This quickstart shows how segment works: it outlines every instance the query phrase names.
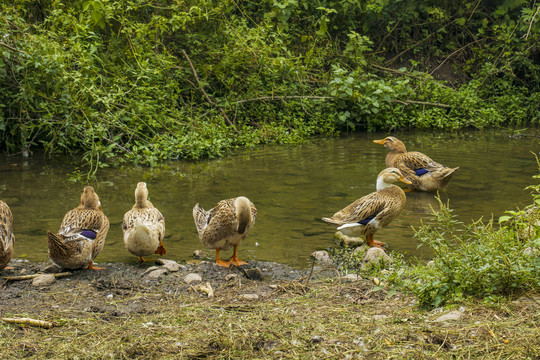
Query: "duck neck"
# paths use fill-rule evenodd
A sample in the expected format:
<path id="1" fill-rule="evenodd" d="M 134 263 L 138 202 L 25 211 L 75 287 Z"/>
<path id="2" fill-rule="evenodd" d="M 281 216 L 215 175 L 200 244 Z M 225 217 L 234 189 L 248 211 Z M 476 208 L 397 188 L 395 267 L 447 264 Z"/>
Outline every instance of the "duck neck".
<path id="1" fill-rule="evenodd" d="M 137 192 L 136 196 L 135 197 L 135 205 L 140 208 L 143 208 L 147 206 L 147 197 L 145 193 L 143 192 Z"/>
<path id="2" fill-rule="evenodd" d="M 377 180 L 376 187 L 377 191 L 380 191 L 393 185 L 386 182 L 385 182 L 383 177 L 379 177 Z"/>
<path id="3" fill-rule="evenodd" d="M 387 154 L 386 161 L 385 160 L 387 168 L 388 167 L 392 167 L 393 165 L 394 160 L 400 153 L 394 150 Z"/>
<path id="4" fill-rule="evenodd" d="M 394 160 L 397 156 L 401 154 L 405 154 L 407 151 L 405 146 L 402 142 L 398 141 L 396 141 L 393 145 L 392 149 L 391 150 L 387 155 L 386 159 L 386 163 L 387 167 L 392 167 L 393 165 Z"/>

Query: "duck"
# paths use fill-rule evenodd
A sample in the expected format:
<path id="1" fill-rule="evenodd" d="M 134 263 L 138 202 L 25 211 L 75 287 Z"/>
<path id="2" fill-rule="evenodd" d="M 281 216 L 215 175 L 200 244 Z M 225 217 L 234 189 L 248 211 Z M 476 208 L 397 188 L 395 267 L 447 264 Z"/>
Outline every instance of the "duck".
<path id="1" fill-rule="evenodd" d="M 139 257 L 141 264 L 145 261 L 150 261 L 142 257 L 154 254 L 164 255 L 166 251 L 162 241 L 165 234 L 165 221 L 162 214 L 148 199 L 148 190 L 145 182 L 139 182 L 135 190 L 135 203 L 131 209 L 124 214 L 122 225 L 124 244 L 128 252 Z"/>
<path id="2" fill-rule="evenodd" d="M 81 196 L 79 206 L 67 212 L 64 217 L 60 226 L 58 233 L 54 233 L 48 230 L 48 239 L 49 256 L 54 263 L 61 268 L 70 269 L 74 269 L 85 268 L 95 270 L 101 270 L 105 269 L 94 265 L 94 260 L 103 248 L 110 223 L 108 219 L 103 212 L 99 198 L 97 194 L 92 186 L 86 186 Z"/>
<path id="3" fill-rule="evenodd" d="M 411 187 L 412 190 L 423 191 L 427 192 L 444 191 L 455 172 L 460 167 L 450 168 L 436 162 L 421 152 L 407 152 L 406 148 L 403 142 L 392 135 L 380 140 L 375 140 L 372 142 L 383 145 L 389 152 L 386 158 L 386 167 L 396 167 L 403 173 L 404 177 L 412 182 Z"/>
<path id="4" fill-rule="evenodd" d="M 9 207 L 5 202 L 0 200 L 0 270 L 5 269 L 12 269 L 12 267 L 7 267 L 7 265 L 11 259 L 14 251 L 14 246 L 15 238 L 13 232 L 13 216 L 11 211 Z"/>
<path id="5" fill-rule="evenodd" d="M 376 184 L 376 191 L 362 197 L 337 212 L 331 217 L 327 218 L 323 216 L 322 220 L 330 224 L 340 226 L 336 229 L 349 236 L 358 236 L 365 235 L 367 244 L 371 247 L 382 247 L 387 244 L 374 239 L 374 234 L 380 229 L 386 226 L 396 218 L 402 211 L 406 203 L 406 195 L 402 188 L 393 184 L 398 181 L 408 184 L 412 184 L 407 178 L 406 179 L 398 168 L 391 167 L 383 170 L 378 174 Z"/>
<path id="6" fill-rule="evenodd" d="M 239 266 L 249 264 L 237 258 L 237 248 L 247 236 L 249 231 L 254 225 L 257 215 L 257 210 L 253 203 L 245 196 L 237 197 L 219 201 L 217 205 L 206 212 L 197 202 L 193 209 L 193 215 L 196 227 L 201 243 L 208 248 L 216 250 L 216 264 L 220 266 L 227 267 L 231 265 Z M 234 249 L 233 255 L 229 261 L 224 261 L 220 259 L 219 250 L 228 250 L 232 246 Z"/>

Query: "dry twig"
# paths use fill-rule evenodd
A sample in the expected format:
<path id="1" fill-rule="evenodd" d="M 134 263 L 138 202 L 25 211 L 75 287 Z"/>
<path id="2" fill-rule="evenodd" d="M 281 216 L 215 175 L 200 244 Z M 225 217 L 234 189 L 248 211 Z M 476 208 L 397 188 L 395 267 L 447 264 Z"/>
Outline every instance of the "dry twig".
<path id="1" fill-rule="evenodd" d="M 182 52 L 189 64 L 199 89 L 203 94 L 208 103 L 217 108 L 228 122 L 230 126 L 232 126 L 235 132 L 238 132 L 236 126 L 232 123 L 227 115 L 224 110 L 215 103 L 206 92 L 200 83 L 197 73 L 197 72 L 191 60 L 184 49 Z"/>
<path id="2" fill-rule="evenodd" d="M 53 323 L 48 321 L 32 319 L 30 318 L 2 318 L 3 321 L 7 323 L 17 324 L 22 325 L 27 325 L 49 329 L 57 325 Z"/>
<path id="3" fill-rule="evenodd" d="M 32 279 L 39 276 L 45 274 L 31 274 L 31 275 L 12 276 L 8 276 L 2 277 L 7 281 L 16 281 Z M 72 275 L 72 273 L 70 272 L 64 272 L 62 273 L 61 273 L 51 274 L 56 277 L 56 278 L 68 276 Z"/>

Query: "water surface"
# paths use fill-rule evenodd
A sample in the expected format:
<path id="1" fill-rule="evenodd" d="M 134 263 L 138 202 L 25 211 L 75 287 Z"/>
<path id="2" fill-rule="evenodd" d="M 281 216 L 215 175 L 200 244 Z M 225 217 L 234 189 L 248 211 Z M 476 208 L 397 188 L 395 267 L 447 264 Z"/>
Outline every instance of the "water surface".
<path id="1" fill-rule="evenodd" d="M 159 169 L 128 167 L 102 170 L 98 175 L 98 180 L 90 182 L 100 197 L 104 211 L 111 223 L 105 246 L 96 262 L 122 262 L 136 264 L 138 260 L 124 249 L 121 226 L 123 214 L 133 206 L 135 185 L 140 181 L 147 182 L 151 201 L 161 210 L 166 220 L 165 257 L 179 261 L 189 260 L 194 250 L 201 248 L 192 218 L 192 208 L 197 201 L 207 210 L 223 199 L 245 194 L 258 207 L 258 219 L 248 238 L 239 248 L 239 258 L 245 260 L 277 261 L 299 267 L 308 267 L 311 252 L 333 246 L 334 227 L 319 220 L 323 216 L 329 216 L 358 198 L 375 190 L 376 175 L 384 168 L 386 152 L 383 146 L 372 143 L 373 139 L 383 138 L 386 134 L 361 134 L 334 139 L 324 140 L 296 147 L 267 147 L 224 159 L 194 163 L 172 162 Z M 406 144 L 408 150 L 423 152 L 437 161 L 451 167 L 460 167 L 444 196 L 461 220 L 468 222 L 472 219 L 498 217 L 506 211 L 530 204 L 531 198 L 525 187 L 535 181 L 531 178 L 538 170 L 534 154 L 540 151 L 539 140 L 534 137 L 512 138 L 505 132 L 473 132 L 462 134 L 394 134 Z M 16 156 L 0 157 L 0 197 L 10 205 L 15 219 L 16 250 L 15 258 L 26 258 L 32 261 L 47 261 L 46 229 L 57 231 L 64 214 L 78 205 L 84 183 L 69 182 L 67 175 L 73 172 L 77 164 L 71 157 L 48 158 L 35 154 L 28 161 Z M 375 235 L 376 239 L 387 242 L 392 250 L 421 257 L 411 226 L 419 226 L 422 219 L 429 221 L 431 214 L 430 206 L 438 206 L 432 193 L 407 193 L 407 205 L 399 218 Z M 207 250 L 210 259 L 214 259 L 214 250 Z M 223 252 L 226 260 L 231 252 Z"/>

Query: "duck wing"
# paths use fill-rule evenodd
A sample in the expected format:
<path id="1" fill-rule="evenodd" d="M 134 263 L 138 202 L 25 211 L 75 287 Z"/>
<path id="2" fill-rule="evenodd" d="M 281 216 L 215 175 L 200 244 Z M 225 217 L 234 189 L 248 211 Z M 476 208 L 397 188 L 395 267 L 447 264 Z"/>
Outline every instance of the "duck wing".
<path id="1" fill-rule="evenodd" d="M 13 232 L 13 216 L 8 206 L 4 201 L 0 201 L 0 245 L 3 249 L 4 253 L 7 253 L 10 247 L 13 246 L 15 239 Z"/>

